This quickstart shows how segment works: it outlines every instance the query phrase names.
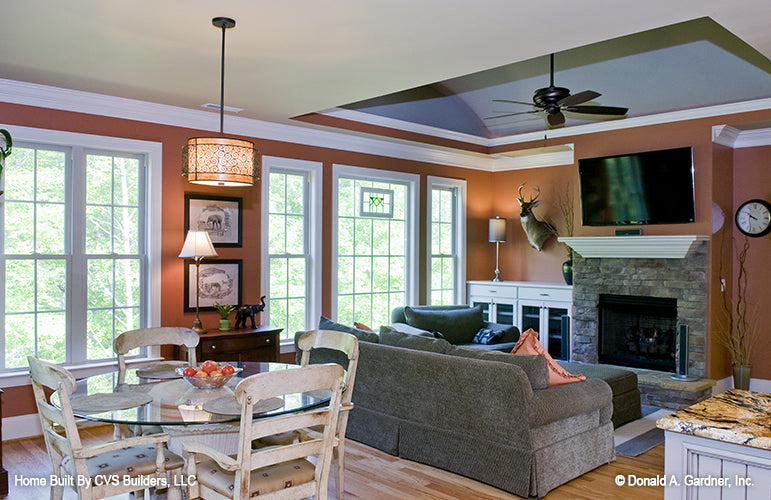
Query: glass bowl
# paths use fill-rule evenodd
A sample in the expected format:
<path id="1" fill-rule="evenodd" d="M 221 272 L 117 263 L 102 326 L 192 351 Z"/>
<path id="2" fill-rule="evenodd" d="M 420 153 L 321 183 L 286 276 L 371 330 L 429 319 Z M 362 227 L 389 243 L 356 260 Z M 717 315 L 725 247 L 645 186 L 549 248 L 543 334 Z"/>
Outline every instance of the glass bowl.
<path id="1" fill-rule="evenodd" d="M 241 372 L 243 368 L 234 367 L 234 372 L 229 374 L 218 376 L 213 376 L 209 375 L 203 376 L 187 376 L 182 373 L 188 367 L 178 367 L 176 370 L 183 378 L 195 388 L 204 389 L 215 389 L 223 386 L 234 377 L 237 373 Z M 195 368 L 200 368 L 200 364 L 199 366 Z"/>

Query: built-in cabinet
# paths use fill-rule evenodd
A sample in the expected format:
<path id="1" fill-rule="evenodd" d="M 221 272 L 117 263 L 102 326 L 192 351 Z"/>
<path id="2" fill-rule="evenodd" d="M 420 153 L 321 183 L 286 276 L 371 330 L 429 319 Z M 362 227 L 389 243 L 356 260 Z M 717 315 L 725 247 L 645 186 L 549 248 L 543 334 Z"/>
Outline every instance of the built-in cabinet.
<path id="1" fill-rule="evenodd" d="M 540 342 L 548 351 L 551 356 L 557 359 L 569 359 L 570 344 L 570 321 L 572 305 L 572 287 L 567 285 L 530 282 L 515 282 L 469 281 L 467 285 L 467 295 L 470 306 L 481 306 L 486 321 L 509 325 L 515 325 L 523 332 L 531 328 L 539 333 Z"/>

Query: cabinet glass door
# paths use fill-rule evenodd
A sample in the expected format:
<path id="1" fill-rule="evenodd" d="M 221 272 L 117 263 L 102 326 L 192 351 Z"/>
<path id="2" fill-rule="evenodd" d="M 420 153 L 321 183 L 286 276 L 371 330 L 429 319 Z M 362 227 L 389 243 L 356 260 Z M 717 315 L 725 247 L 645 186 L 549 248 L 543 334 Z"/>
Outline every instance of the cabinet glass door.
<path id="1" fill-rule="evenodd" d="M 568 313 L 567 309 L 563 308 L 555 308 L 551 307 L 547 309 L 548 347 L 548 351 L 551 356 L 556 359 L 567 359 L 568 339 L 569 332 L 565 331 L 570 323 L 566 321 L 564 323 L 562 319 L 567 317 Z"/>
<path id="2" fill-rule="evenodd" d="M 530 329 L 540 333 L 540 321 L 541 307 L 539 306 L 522 305 L 521 310 L 521 325 L 520 329 L 522 333 Z"/>

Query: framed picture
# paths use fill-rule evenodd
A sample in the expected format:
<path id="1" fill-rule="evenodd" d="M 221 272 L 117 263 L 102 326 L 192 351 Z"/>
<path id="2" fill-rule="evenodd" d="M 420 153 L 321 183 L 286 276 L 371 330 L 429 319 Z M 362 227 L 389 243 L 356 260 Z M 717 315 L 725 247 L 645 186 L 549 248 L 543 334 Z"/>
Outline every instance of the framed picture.
<path id="1" fill-rule="evenodd" d="M 200 262 L 198 283 L 199 301 L 199 311 L 213 311 L 215 302 L 225 305 L 241 306 L 242 296 L 242 259 L 213 259 L 209 261 Z M 184 312 L 194 312 L 196 307 L 196 268 L 194 259 L 184 259 L 184 293 L 185 301 Z"/>
<path id="2" fill-rule="evenodd" d="M 242 198 L 185 193 L 185 233 L 189 230 L 207 230 L 215 247 L 242 247 Z"/>

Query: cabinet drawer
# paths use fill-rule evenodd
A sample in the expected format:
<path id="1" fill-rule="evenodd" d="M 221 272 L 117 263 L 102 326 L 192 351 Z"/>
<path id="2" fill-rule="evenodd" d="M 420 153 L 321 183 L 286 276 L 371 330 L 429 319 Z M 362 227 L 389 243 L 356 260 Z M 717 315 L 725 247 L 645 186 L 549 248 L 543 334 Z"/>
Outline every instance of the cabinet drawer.
<path id="1" fill-rule="evenodd" d="M 268 345 L 272 345 L 272 336 L 268 335 L 256 335 L 252 336 L 243 336 L 231 338 L 205 339 L 201 338 L 201 351 L 204 356 L 208 354 L 214 354 L 222 352 L 233 353 L 249 350 Z"/>
<path id="2" fill-rule="evenodd" d="M 571 302 L 572 300 L 572 289 L 546 288 L 542 288 L 520 287 L 519 292 L 519 298 L 533 300 L 543 300 L 552 301 Z"/>
<path id="3" fill-rule="evenodd" d="M 480 296 L 492 298 L 499 297 L 503 298 L 516 299 L 517 297 L 517 288 L 513 286 L 497 285 L 492 282 L 489 284 L 484 284 L 476 283 L 468 285 L 468 296 Z"/>

